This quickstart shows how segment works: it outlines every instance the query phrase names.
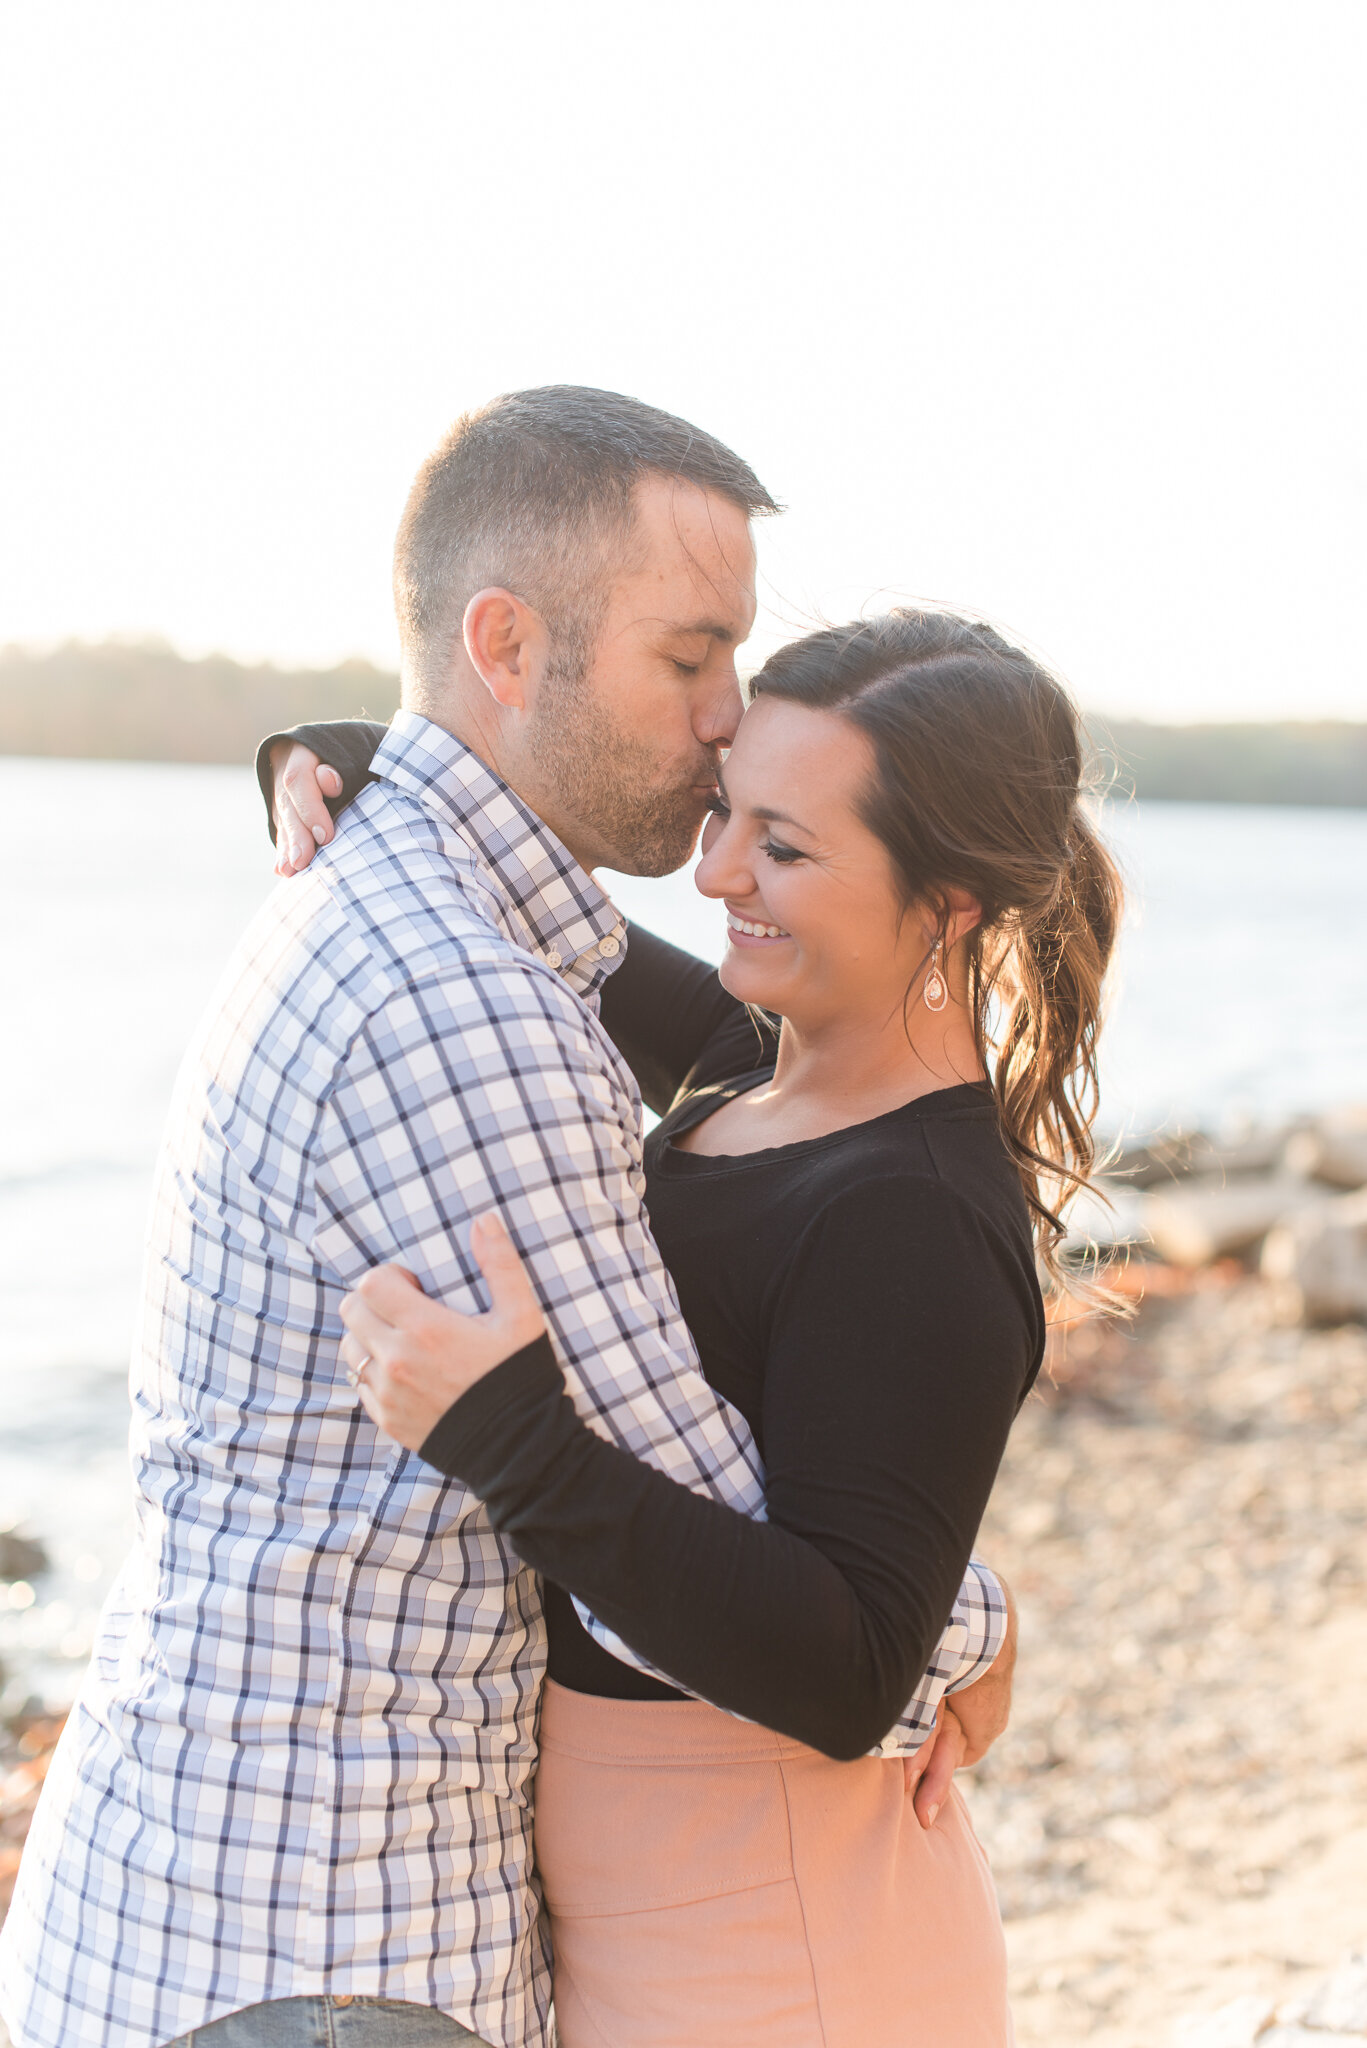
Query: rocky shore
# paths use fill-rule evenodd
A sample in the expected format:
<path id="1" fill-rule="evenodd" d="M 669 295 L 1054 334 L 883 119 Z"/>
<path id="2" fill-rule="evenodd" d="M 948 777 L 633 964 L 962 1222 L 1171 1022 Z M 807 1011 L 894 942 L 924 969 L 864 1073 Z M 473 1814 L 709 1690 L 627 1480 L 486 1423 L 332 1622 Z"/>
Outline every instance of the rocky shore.
<path id="1" fill-rule="evenodd" d="M 1088 1236 L 1107 1246 L 1131 1245 L 1186 1270 L 1200 1270 L 1227 1256 L 1254 1263 L 1276 1290 L 1285 1319 L 1323 1325 L 1367 1316 L 1367 1109 L 1363 1105 L 1218 1142 L 1201 1133 L 1179 1136 L 1123 1151 L 1110 1163 L 1098 1184 L 1101 1194 L 1080 1204 L 1072 1242 L 1080 1252 Z"/>
<path id="2" fill-rule="evenodd" d="M 1020 1417 L 980 1542 L 1020 1598 L 1022 1647 L 1013 1726 L 967 1786 L 976 1823 L 993 1862 L 1007 1920 L 1020 2048 L 1327 2048 L 1332 2039 L 1367 2041 L 1367 1966 L 1343 1964 L 1367 1935 L 1367 1326 L 1348 1315 L 1363 1238 L 1345 1160 L 1367 1159 L 1367 1118 L 1340 1117 L 1219 1147 L 1196 1139 L 1130 1156 L 1117 1207 L 1134 1250 L 1119 1279 L 1138 1306 L 1129 1323 L 1078 1322 L 1055 1329 L 1048 1377 Z M 4 1731 L 0 1759 L 0 1898 L 5 1894 L 58 1723 L 34 1703 Z M 1361 1155 L 1326 1145 L 1330 1126 L 1362 1143 Z M 1240 1241 L 1231 1243 L 1232 1194 L 1246 1199 Z M 1283 1205 L 1263 1199 L 1268 1186 L 1296 1193 Z M 1160 1205 L 1185 1217 L 1181 1243 Z"/>
<path id="3" fill-rule="evenodd" d="M 1367 1262 L 1344 1145 L 1332 1155 L 1335 1179 L 1316 1177 L 1327 1129 L 1353 1134 L 1367 1179 L 1367 1118 L 1349 1116 L 1250 1137 L 1225 1153 L 1201 1139 L 1131 1159 L 1119 1206 L 1137 1249 L 1122 1279 L 1140 1306 L 1130 1324 L 1079 1323 L 1055 1331 L 1050 1377 L 1020 1417 L 980 1542 L 1019 1592 L 1023 1641 L 1013 1727 L 973 1779 L 970 1802 L 997 1875 L 1007 1920 L 1021 2048 L 1158 2048 L 1189 2037 L 1193 2048 L 1240 2048 L 1283 2010 L 1289 2026 L 1314 1985 L 1367 1935 L 1367 1329 L 1345 1318 L 1344 1294 Z M 1234 2000 L 1242 2032 L 1173 2034 L 1179 2020 L 1205 2029 Z M 1207 1231 L 1179 1241 L 1161 1206 Z M 1315 1263 L 1320 1231 L 1332 1236 L 1334 1262 Z M 1326 1263 L 1341 1295 L 1330 1301 L 1318 1278 Z"/>

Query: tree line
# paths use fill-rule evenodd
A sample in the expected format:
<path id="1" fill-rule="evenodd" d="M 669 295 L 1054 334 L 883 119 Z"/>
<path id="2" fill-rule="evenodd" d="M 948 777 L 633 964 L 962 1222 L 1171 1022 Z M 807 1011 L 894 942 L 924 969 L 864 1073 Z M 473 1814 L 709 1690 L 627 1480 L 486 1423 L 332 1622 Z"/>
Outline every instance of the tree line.
<path id="1" fill-rule="evenodd" d="M 48 650 L 0 649 L 0 754 L 244 764 L 264 734 L 307 720 L 364 716 L 387 721 L 398 702 L 398 677 L 365 661 L 350 661 L 330 670 L 293 670 L 241 664 L 221 655 L 191 661 L 160 643 L 71 643 Z M 1367 722 L 1168 725 L 1094 717 L 1090 722 L 1099 783 L 1144 799 L 1367 807 Z"/>

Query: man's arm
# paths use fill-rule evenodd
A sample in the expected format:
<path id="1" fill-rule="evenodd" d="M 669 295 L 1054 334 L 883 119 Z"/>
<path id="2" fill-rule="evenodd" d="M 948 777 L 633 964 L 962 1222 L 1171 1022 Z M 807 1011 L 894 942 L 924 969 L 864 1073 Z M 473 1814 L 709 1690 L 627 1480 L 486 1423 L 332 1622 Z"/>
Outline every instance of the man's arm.
<path id="1" fill-rule="evenodd" d="M 644 1214 L 638 1107 L 597 1023 L 555 976 L 491 942 L 486 956 L 404 988 L 364 1023 L 326 1104 L 315 1141 L 313 1251 L 347 1288 L 380 1262 L 397 1261 L 412 1270 L 428 1293 L 467 1313 L 484 1306 L 482 1279 L 467 1250 L 473 1217 L 497 1209 L 524 1260 L 546 1316 L 575 1408 L 599 1435 L 744 1514 L 764 1515 L 759 1461 L 744 1421 L 708 1387 Z"/>

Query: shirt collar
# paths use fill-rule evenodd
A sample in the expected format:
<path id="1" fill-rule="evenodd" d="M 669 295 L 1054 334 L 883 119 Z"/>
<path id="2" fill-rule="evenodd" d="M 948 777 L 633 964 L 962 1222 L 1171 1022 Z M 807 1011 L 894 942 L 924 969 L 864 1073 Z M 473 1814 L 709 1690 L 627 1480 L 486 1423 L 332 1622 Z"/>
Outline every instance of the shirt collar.
<path id="1" fill-rule="evenodd" d="M 397 710 L 371 765 L 371 774 L 395 785 L 452 826 L 473 848 L 481 872 L 522 944 L 538 954 L 580 994 L 597 988 L 623 959 L 625 924 L 612 902 L 554 834 L 478 756 L 447 730 L 408 709 Z"/>

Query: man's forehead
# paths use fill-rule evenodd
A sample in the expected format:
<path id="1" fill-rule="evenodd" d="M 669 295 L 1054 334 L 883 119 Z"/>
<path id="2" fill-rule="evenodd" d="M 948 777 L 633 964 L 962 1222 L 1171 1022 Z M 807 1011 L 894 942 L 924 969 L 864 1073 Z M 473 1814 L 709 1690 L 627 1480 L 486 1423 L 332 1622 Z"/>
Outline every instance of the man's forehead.
<path id="1" fill-rule="evenodd" d="M 638 499 L 636 527 L 641 552 L 623 580 L 623 593 L 645 612 L 678 633 L 712 636 L 722 644 L 736 644 L 749 633 L 756 609 L 755 583 L 756 557 L 747 514 L 728 499 L 670 479 L 648 480 Z"/>
<path id="2" fill-rule="evenodd" d="M 641 565 L 645 570 L 684 569 L 707 580 L 720 571 L 747 584 L 753 580 L 755 552 L 748 514 L 730 499 L 679 479 L 646 479 L 636 492 L 636 537 L 641 546 Z"/>

